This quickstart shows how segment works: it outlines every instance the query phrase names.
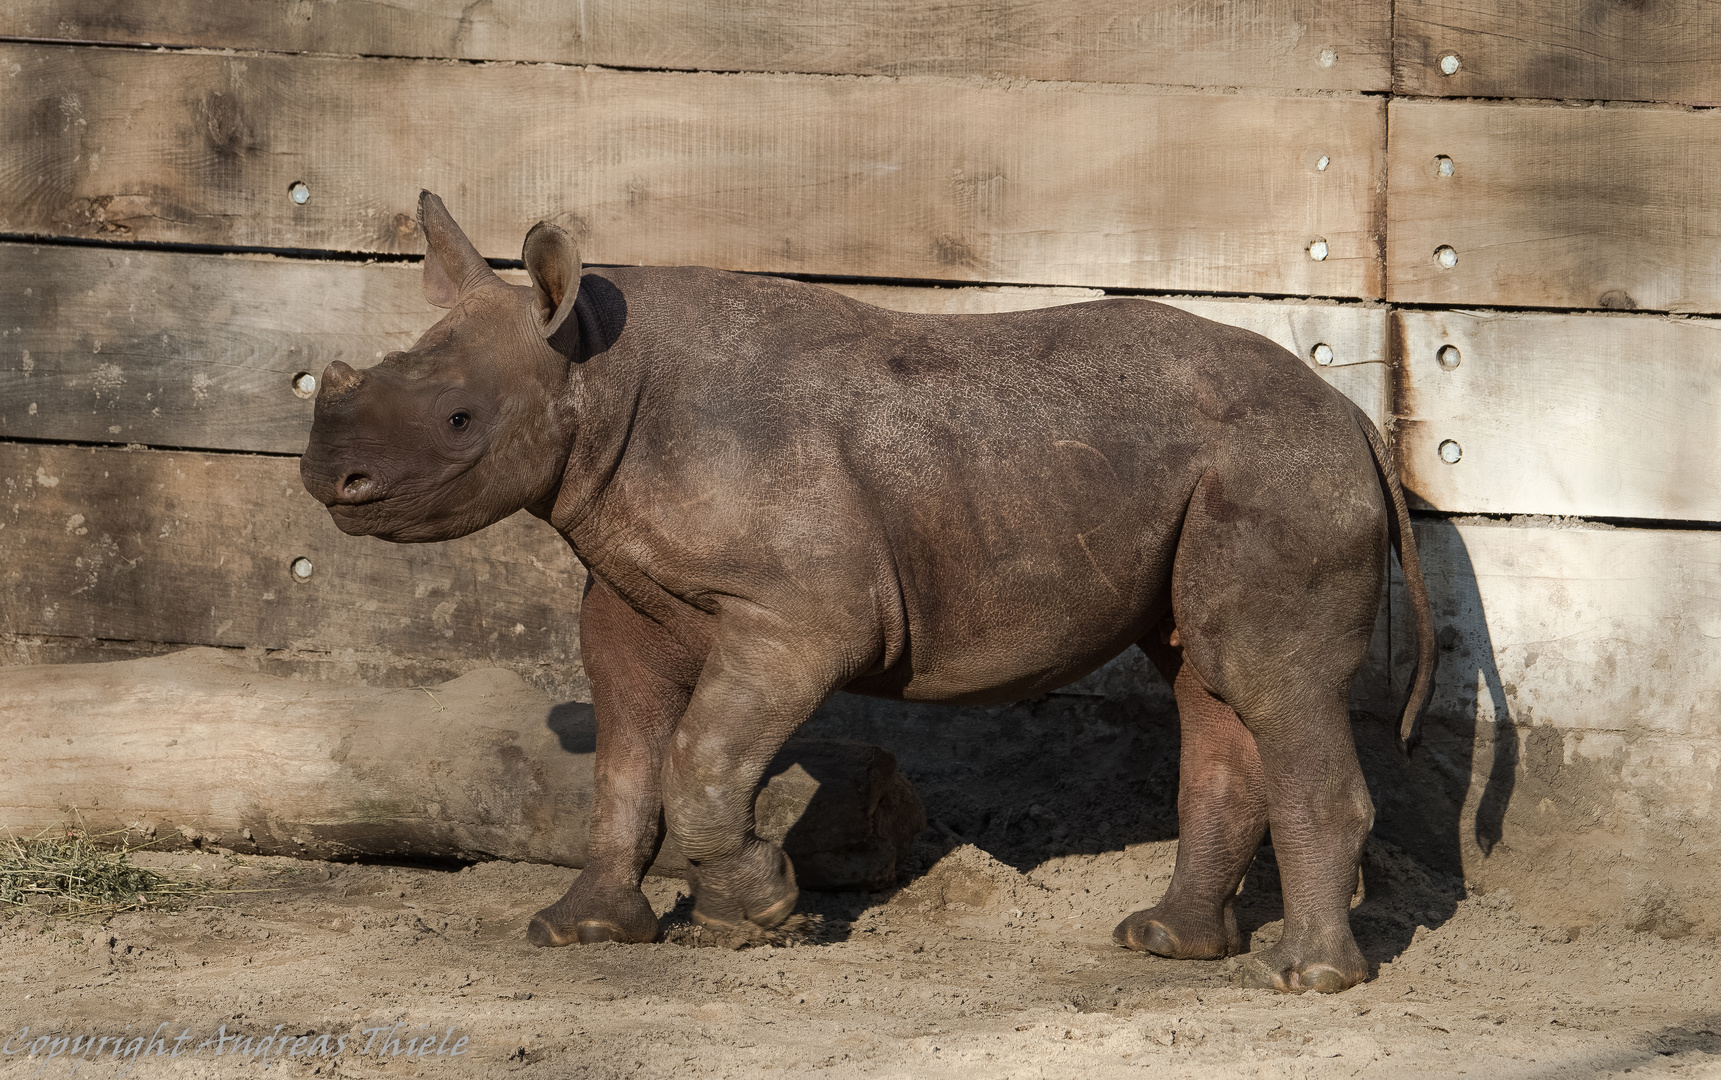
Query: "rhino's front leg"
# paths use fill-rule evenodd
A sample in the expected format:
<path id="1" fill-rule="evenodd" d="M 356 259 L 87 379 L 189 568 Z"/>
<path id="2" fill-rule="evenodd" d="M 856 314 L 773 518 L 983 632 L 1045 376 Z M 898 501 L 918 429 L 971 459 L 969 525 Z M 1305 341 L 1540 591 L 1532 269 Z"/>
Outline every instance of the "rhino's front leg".
<path id="1" fill-rule="evenodd" d="M 694 921 L 710 927 L 776 927 L 793 912 L 798 894 L 792 865 L 781 849 L 755 835 L 753 804 L 764 770 L 790 735 L 829 694 L 853 678 L 871 650 L 815 633 L 791 631 L 767 611 L 726 612 L 687 710 L 675 732 L 664 768 L 664 808 L 669 832 L 694 869 Z"/>
<path id="2" fill-rule="evenodd" d="M 608 586 L 592 578 L 581 610 L 582 654 L 592 689 L 597 725 L 594 789 L 585 867 L 564 896 L 532 917 L 526 936 L 536 946 L 558 946 L 613 941 L 637 943 L 657 940 L 659 923 L 639 886 L 646 870 L 656 856 L 663 837 L 660 777 L 666 741 L 686 706 L 696 667 L 660 627 L 631 610 Z"/>

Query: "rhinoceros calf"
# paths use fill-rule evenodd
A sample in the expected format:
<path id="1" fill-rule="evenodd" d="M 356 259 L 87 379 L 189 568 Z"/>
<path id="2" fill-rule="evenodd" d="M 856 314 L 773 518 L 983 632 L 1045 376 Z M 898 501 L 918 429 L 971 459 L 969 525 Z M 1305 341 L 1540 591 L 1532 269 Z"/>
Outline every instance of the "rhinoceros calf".
<path id="1" fill-rule="evenodd" d="M 1383 441 L 1364 414 L 1285 350 L 1259 336 L 1140 299 L 1113 299 L 1024 313 L 926 317 L 881 310 L 811 285 L 695 267 L 583 270 L 574 241 L 545 222 L 524 239 L 531 288 L 501 282 L 433 194 L 420 198 L 427 300 L 450 311 L 413 346 L 359 372 L 337 361 L 324 373 L 301 477 L 344 532 L 402 542 L 440 541 L 473 532 L 525 508 L 560 531 L 590 573 L 581 612 L 582 652 L 598 716 L 598 773 L 586 869 L 563 897 L 533 916 L 527 935 L 537 945 L 654 940 L 659 926 L 638 885 L 667 828 L 696 870 L 694 918 L 705 925 L 780 924 L 797 903 L 794 871 L 779 848 L 755 836 L 751 803 L 763 769 L 792 732 L 834 690 L 918 701 L 986 703 L 1034 695 L 1073 681 L 1135 644 L 1174 685 L 1182 728 L 1179 855 L 1166 895 L 1116 928 L 1120 944 L 1174 958 L 1218 958 L 1242 950 L 1231 899 L 1269 822 L 1281 871 L 1287 916 L 1281 943 L 1245 961 L 1246 985 L 1336 992 L 1367 976 L 1347 919 L 1361 845 L 1374 817 L 1350 735 L 1346 694 L 1372 634 L 1389 543 L 1396 544 L 1416 610 L 1421 650 L 1402 729 L 1412 734 L 1434 671 L 1432 624 L 1402 493 Z"/>

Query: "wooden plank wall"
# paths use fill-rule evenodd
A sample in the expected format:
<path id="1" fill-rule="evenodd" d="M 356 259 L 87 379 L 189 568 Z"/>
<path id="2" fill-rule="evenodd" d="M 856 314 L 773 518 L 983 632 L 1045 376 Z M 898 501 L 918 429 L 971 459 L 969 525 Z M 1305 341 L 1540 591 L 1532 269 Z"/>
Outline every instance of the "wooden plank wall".
<path id="1" fill-rule="evenodd" d="M 1159 3 L 1128 5 L 1109 0 L 965 0 L 931 5 L 909 0 L 853 0 L 836 10 L 789 0 L 584 0 L 572 14 L 558 0 L 496 0 L 477 7 L 466 0 L 424 0 L 411 6 L 377 0 L 303 0 L 287 10 L 271 0 L 232 0 L 219 4 L 174 0 L 135 5 L 93 0 L 13 0 L 7 33 L 27 38 L 319 53 L 539 62 L 669 70 L 804 72 L 857 75 L 949 75 L 1058 81 L 1263 88 L 1277 90 L 1385 90 L 1390 83 L 1390 8 L 1377 0 L 1217 0 L 1199 5 Z"/>
<path id="2" fill-rule="evenodd" d="M 435 319 L 418 295 L 413 204 L 420 185 L 440 191 L 488 257 L 509 261 L 534 220 L 560 221 L 594 264 L 689 262 L 801 276 L 874 303 L 914 311 L 975 312 L 1143 294 L 1264 333 L 1310 363 L 1389 430 L 1416 510 L 1447 656 L 1430 722 L 1431 786 L 1456 784 L 1448 862 L 1480 881 L 1515 881 L 1588 811 L 1582 784 L 1611 792 L 1589 857 L 1672 844 L 1656 813 L 1713 828 L 1721 734 L 1701 718 L 1721 701 L 1721 671 L 1698 656 L 1721 627 L 1721 182 L 1721 15 L 1710 0 L 1577 4 L 1551 0 L 1213 0 L 1003 0 L 859 0 L 842 11 L 800 0 L 629 0 L 456 2 L 16 0 L 0 18 L 0 422 L 0 627 L 12 660 L 76 659 L 192 643 L 248 649 L 261 663 L 406 683 L 497 662 L 577 694 L 579 564 L 538 522 L 516 519 L 454 545 L 402 550 L 339 536 L 292 480 L 311 410 L 291 379 L 402 346 Z M 1361 708 L 1388 712 L 1412 648 L 1403 592 L 1391 598 Z M 1410 841 L 1427 809 L 1383 797 L 1382 830 Z M 1551 817 L 1516 794 L 1493 808 L 1504 775 L 1557 810 Z M 318 567 L 307 583 L 283 569 L 302 553 Z M 1141 678 L 1114 670 L 1091 688 Z"/>
<path id="3" fill-rule="evenodd" d="M 1424 843 L 1481 888 L 1510 887 L 1523 908 L 1553 913 L 1571 923 L 1618 922 L 1667 934 L 1721 932 L 1713 906 L 1676 899 L 1700 893 L 1721 852 L 1713 842 L 1721 783 L 1721 671 L 1709 659 L 1721 621 L 1721 494 L 1713 462 L 1721 440 L 1721 322 L 1721 203 L 1716 181 L 1721 92 L 1721 9 L 1705 0 L 1584 4 L 1546 0 L 1395 0 L 1384 292 L 1392 304 L 1396 440 L 1404 482 L 1424 512 L 1416 527 L 1442 638 L 1442 664 L 1424 761 L 1396 787 L 1445 793 L 1414 808 L 1383 805 L 1382 816 L 1404 839 L 1417 835 L 1419 819 L 1445 822 L 1448 835 Z M 1391 604 L 1397 684 L 1407 684 L 1408 612 L 1401 584 Z"/>

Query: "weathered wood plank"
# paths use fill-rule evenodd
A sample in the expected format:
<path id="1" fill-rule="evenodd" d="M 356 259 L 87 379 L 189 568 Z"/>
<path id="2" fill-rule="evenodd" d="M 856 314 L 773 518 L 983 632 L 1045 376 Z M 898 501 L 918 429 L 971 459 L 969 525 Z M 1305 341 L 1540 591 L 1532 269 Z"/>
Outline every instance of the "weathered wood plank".
<path id="1" fill-rule="evenodd" d="M 801 0 L 586 0 L 575 7 L 552 0 L 427 0 L 409 5 L 371 0 L 306 0 L 286 8 L 271 0 L 229 0 L 215 5 L 188 0 L 119 4 L 102 0 L 12 0 L 0 22 L 0 34 L 32 38 L 323 53 L 551 62 L 645 68 L 901 75 L 980 75 L 1050 80 L 1340 90 L 1385 90 L 1389 84 L 1390 0 L 1222 0 L 1194 5 L 1178 0 L 1129 4 L 1113 0 L 963 0 L 929 6 L 916 0 L 860 0 L 837 7 Z"/>
<path id="2" fill-rule="evenodd" d="M 147 251 L 5 244 L 0 253 L 0 437 L 287 453 L 304 451 L 314 401 L 294 392 L 294 378 L 303 372 L 318 376 L 332 360 L 366 367 L 386 351 L 408 347 L 440 314 L 423 300 L 418 267 Z"/>
<path id="3" fill-rule="evenodd" d="M 1721 7 L 1709 0 L 1659 0 L 1655 3 L 1629 2 L 1577 3 L 1570 0 L 1511 0 L 1483 4 L 1470 0 L 1397 0 L 1393 15 L 1395 90 L 1412 95 L 1659 101 L 1714 105 L 1721 102 Z M 1439 68 L 1443 56 L 1457 56 L 1459 70 L 1449 75 Z"/>
<path id="4" fill-rule="evenodd" d="M 1721 635 L 1721 532 L 1537 527 L 1421 521 L 1415 528 L 1442 642 L 1442 658 L 1424 746 L 1412 760 L 1413 772 L 1382 789 L 1386 803 L 1420 804 L 1419 815 L 1443 835 L 1468 880 L 1483 890 L 1509 886 L 1523 909 L 1591 910 L 1597 922 L 1637 909 L 1646 928 L 1677 934 L 1718 928 L 1708 884 L 1721 847 L 1714 825 L 1721 812 L 1721 667 L 1714 662 L 1714 644 Z M 1411 615 L 1400 581 L 1393 597 L 1393 654 L 1401 688 L 1413 653 Z"/>
<path id="5" fill-rule="evenodd" d="M 1520 724 L 1550 725 L 1601 745 L 1621 746 L 1639 733 L 1721 740 L 1721 666 L 1714 664 L 1714 639 L 1721 634 L 1721 531 L 1611 528 L 1423 520 L 1415 526 L 1438 626 L 1449 631 L 1430 715 L 1495 720 L 1507 712 Z M 1414 656 L 1411 608 L 1394 596 L 1394 663 L 1401 686 Z M 1667 791 L 1666 798 L 1712 798 L 1714 793 Z"/>
<path id="6" fill-rule="evenodd" d="M 1586 108 L 1395 100 L 1391 107 L 1387 264 L 1389 298 L 1403 302 L 1721 312 L 1721 114 L 1650 108 Z M 1457 263 L 1446 269 L 1436 257 L 1440 247 L 1451 247 Z M 1441 176 L 1440 155 L 1451 161 L 1451 175 Z"/>
<path id="7" fill-rule="evenodd" d="M 507 670 L 485 669 L 433 688 L 308 687 L 303 682 L 257 674 L 234 655 L 196 648 L 169 656 L 118 663 L 0 668 L 0 832 L 29 837 L 64 824 L 73 811 L 91 834 L 124 831 L 159 848 L 226 847 L 244 853 L 334 859 L 360 857 L 501 858 L 585 866 L 594 779 L 596 724 L 590 706 L 560 704 Z M 894 882 L 896 863 L 926 822 L 921 803 L 888 752 L 862 742 L 792 738 L 768 768 L 755 807 L 758 834 L 784 846 L 803 887 L 833 890 L 882 889 Z M 653 865 L 658 873 L 684 874 L 689 865 L 669 841 Z"/>
<path id="8" fill-rule="evenodd" d="M 1721 521 L 1721 474 L 1714 466 L 1721 426 L 1721 322 L 1634 315 L 1572 315 L 1397 311 L 1403 353 L 1398 371 L 1397 435 L 1403 483 L 1428 506 L 1448 511 Z M 1450 439 L 1462 455 L 1455 464 L 1442 460 L 1439 449 Z"/>
<path id="9" fill-rule="evenodd" d="M 577 616 L 584 573 L 560 537 L 548 525 L 523 515 L 449 544 L 401 545 L 344 536 L 300 486 L 296 459 L 0 443 L 0 632 L 335 652 L 388 649 L 400 654 L 580 671 Z M 297 580 L 290 567 L 301 556 L 313 564 L 309 580 Z"/>
<path id="10" fill-rule="evenodd" d="M 438 190 L 486 256 L 516 258 L 525 229 L 542 217 L 568 226 L 592 263 L 698 264 L 775 272 L 1333 296 L 1378 296 L 1384 109 L 1379 99 L 1152 92 L 1143 88 L 749 75 L 675 74 L 401 61 L 167 53 L 14 44 L 0 47 L 0 69 L 14 72 L 0 103 L 0 231 L 18 234 L 348 251 L 418 251 L 413 211 L 420 186 Z M 1329 257 L 1315 262 L 1307 248 L 1324 238 Z M 305 205 L 288 196 L 297 181 L 309 186 Z"/>
<path id="11" fill-rule="evenodd" d="M 318 375 L 334 359 L 365 367 L 384 351 L 408 347 L 440 314 L 423 300 L 417 265 L 363 264 L 102 248 L 0 244 L 0 437 L 283 453 L 303 451 L 313 402 L 292 392 L 296 374 Z M 1169 297 L 1166 302 L 1265 334 L 1310 361 L 1316 344 L 1329 344 L 1335 362 L 1317 370 L 1384 422 L 1387 404 L 1384 307 Z M 946 313 L 1014 310 L 1098 298 L 1103 293 L 1079 289 L 955 289 L 838 285 L 836 290 L 870 303 L 901 310 Z"/>

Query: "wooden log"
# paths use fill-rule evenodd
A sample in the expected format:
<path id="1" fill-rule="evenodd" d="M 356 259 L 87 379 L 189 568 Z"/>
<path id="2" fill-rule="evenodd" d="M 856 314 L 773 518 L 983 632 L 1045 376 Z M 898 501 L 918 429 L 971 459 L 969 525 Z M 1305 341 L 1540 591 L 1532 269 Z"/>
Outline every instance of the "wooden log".
<path id="1" fill-rule="evenodd" d="M 1414 303 L 1706 312 L 1721 309 L 1721 114 L 1647 108 L 1567 107 L 1395 100 L 1391 107 L 1387 264 L 1389 299 Z M 1445 267 L 1437 255 L 1447 247 L 1457 262 Z M 1442 156 L 1450 163 L 1450 175 L 1443 175 Z"/>
<path id="2" fill-rule="evenodd" d="M 318 375 L 335 359 L 366 367 L 384 351 L 405 348 L 441 314 L 423 301 L 418 266 L 0 243 L 0 437 L 298 454 L 307 441 L 313 401 L 293 391 L 297 375 Z M 1389 406 L 1385 354 L 1386 311 L 1382 307 L 1167 297 L 1162 301 L 1262 333 L 1297 353 L 1383 423 Z M 1014 310 L 1101 297 L 1096 289 L 937 289 L 859 285 L 831 286 L 864 301 L 900 310 L 949 313 Z M 1323 368 L 1312 359 L 1319 344 L 1328 344 L 1334 363 Z M 522 270 L 502 273 L 524 283 Z"/>
<path id="3" fill-rule="evenodd" d="M 1527 920 L 1539 909 L 1590 913 L 1590 921 L 1609 922 L 1642 908 L 1644 928 L 1669 934 L 1721 932 L 1721 915 L 1710 901 L 1714 861 L 1721 856 L 1721 799 L 1721 668 L 1714 663 L 1714 641 L 1721 632 L 1721 532 L 1555 526 L 1423 520 L 1415 528 L 1443 650 L 1424 746 L 1403 778 L 1382 777 L 1381 822 L 1440 834 L 1430 841 L 1451 848 L 1468 881 L 1484 891 L 1509 886 Z M 1398 578 L 1393 598 L 1393 655 L 1398 687 L 1405 686 L 1414 654 L 1411 611 Z"/>
<path id="4" fill-rule="evenodd" d="M 558 704 L 510 671 L 483 669 L 436 687 L 399 689 L 329 688 L 255 674 L 220 650 L 196 649 L 157 658 L 112 663 L 0 668 L 0 831 L 24 837 L 76 821 L 92 834 L 129 829 L 129 841 L 313 858 L 507 859 L 583 867 L 593 786 L 595 722 L 590 705 Z M 830 740 L 793 740 L 771 765 L 756 804 L 759 835 L 785 845 L 804 887 L 831 890 L 879 889 L 894 881 L 896 863 L 926 822 L 918 798 L 887 752 L 867 744 Z M 681 874 L 688 866 L 670 842 L 653 867 L 658 873 Z"/>
<path id="5" fill-rule="evenodd" d="M 963 0 L 931 6 L 911 0 L 856 0 L 839 8 L 797 0 L 713 3 L 697 0 L 586 0 L 575 9 L 542 0 L 499 0 L 476 6 L 465 0 L 423 0 L 410 6 L 373 0 L 305 0 L 287 12 L 270 0 L 235 0 L 214 4 L 183 0 L 118 5 L 100 0 L 12 0 L 0 22 L 4 35 L 49 40 L 233 48 L 247 50 L 598 64 L 614 67 L 893 75 L 974 75 L 1053 80 L 1340 90 L 1387 90 L 1392 7 L 1387 0 L 1224 0 L 1198 5 L 1169 0 L 1132 4 L 1109 0 Z"/>
<path id="6" fill-rule="evenodd" d="M 769 272 L 1351 297 L 1378 297 L 1385 108 L 1378 98 L 1164 93 L 1139 87 L 669 73 L 275 56 L 237 56 L 0 44 L 0 68 L 13 73 L 0 106 L 0 138 L 9 148 L 0 176 L 0 230 L 17 235 L 370 252 L 420 251 L 413 210 L 420 187 L 437 190 L 487 257 L 517 258 L 525 230 L 538 219 L 556 220 L 577 236 L 588 263 L 700 264 Z M 305 204 L 288 196 L 294 183 L 307 184 Z M 1314 240 L 1326 241 L 1324 261 L 1308 254 Z"/>
<path id="7" fill-rule="evenodd" d="M 1636 315 L 1575 315 L 1400 311 L 1393 313 L 1403 351 L 1398 374 L 1397 435 L 1403 484 L 1426 506 L 1450 512 L 1721 521 L 1721 477 L 1712 466 L 1721 419 L 1721 326 L 1711 321 Z M 1442 460 L 1441 446 L 1456 443 L 1457 462 Z"/>
<path id="8" fill-rule="evenodd" d="M 1659 0 L 1655 3 L 1575 3 L 1570 0 L 1512 0 L 1508 3 L 1480 4 L 1467 0 L 1398 0 L 1394 7 L 1394 89 L 1401 94 L 1434 96 L 1661 101 L 1713 106 L 1721 101 L 1721 9 L 1709 0 Z M 1450 75 L 1441 70 L 1440 60 L 1448 55 L 1458 57 L 1458 69 Z"/>
<path id="9" fill-rule="evenodd" d="M 507 665 L 563 686 L 581 675 L 577 613 L 584 573 L 561 538 L 547 525 L 524 514 L 448 544 L 400 545 L 342 535 L 300 485 L 296 458 L 159 452 L 0 443 L 0 633 L 168 642 L 329 653 L 388 651 L 403 657 Z M 302 580 L 291 567 L 302 557 L 312 568 Z"/>

